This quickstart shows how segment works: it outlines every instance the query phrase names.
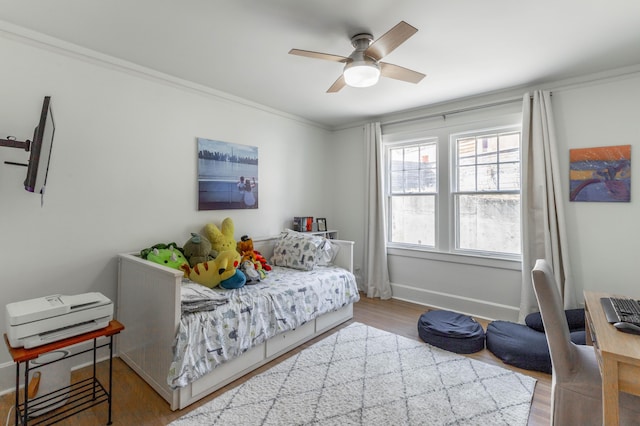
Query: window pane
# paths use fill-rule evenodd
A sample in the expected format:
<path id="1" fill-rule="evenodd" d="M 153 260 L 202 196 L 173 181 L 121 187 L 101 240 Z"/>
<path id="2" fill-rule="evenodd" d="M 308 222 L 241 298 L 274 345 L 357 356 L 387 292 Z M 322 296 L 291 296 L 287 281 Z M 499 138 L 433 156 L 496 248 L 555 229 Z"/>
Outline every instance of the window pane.
<path id="1" fill-rule="evenodd" d="M 419 183 L 420 171 L 416 169 L 417 170 L 407 170 L 405 173 L 405 193 L 412 193 L 419 192 L 419 187 L 420 189 Z"/>
<path id="2" fill-rule="evenodd" d="M 516 132 L 514 133 L 509 133 L 501 134 L 499 142 L 500 150 L 504 150 L 519 149 L 520 141 L 520 133 Z"/>
<path id="3" fill-rule="evenodd" d="M 422 145 L 420 148 L 420 157 L 422 164 L 423 162 L 423 167 L 428 167 L 435 168 L 436 162 L 436 144 L 430 144 L 428 145 Z"/>
<path id="4" fill-rule="evenodd" d="M 478 173 L 478 184 L 477 191 L 493 191 L 498 189 L 497 174 L 497 164 L 491 164 L 477 167 Z"/>
<path id="5" fill-rule="evenodd" d="M 512 254 L 520 254 L 520 196 L 516 194 L 479 194 L 475 195 L 456 195 L 456 205 L 458 216 L 458 241 L 457 248 L 461 249 Z"/>
<path id="6" fill-rule="evenodd" d="M 508 133 L 500 135 L 499 143 L 500 151 L 500 162 L 509 162 L 513 161 L 516 162 L 520 161 L 520 133 Z"/>
<path id="7" fill-rule="evenodd" d="M 475 138 L 471 138 L 467 139 L 459 139 L 457 143 L 457 147 L 458 165 L 466 165 L 475 164 L 476 160 L 476 143 Z"/>
<path id="8" fill-rule="evenodd" d="M 404 193 L 404 171 L 392 171 L 390 174 L 391 193 Z"/>
<path id="9" fill-rule="evenodd" d="M 436 177 L 435 168 L 428 168 L 420 171 L 420 192 L 436 192 Z"/>
<path id="10" fill-rule="evenodd" d="M 499 177 L 500 181 L 500 190 L 520 190 L 520 163 L 509 163 L 505 164 L 500 164 L 500 173 Z"/>
<path id="11" fill-rule="evenodd" d="M 391 197 L 391 222 L 390 241 L 400 243 L 417 244 L 431 247 L 435 246 L 435 196 L 431 195 L 424 195 L 422 196 L 395 196 Z"/>
<path id="12" fill-rule="evenodd" d="M 411 147 L 405 148 L 404 163 L 404 167 L 406 170 L 413 169 L 418 169 L 420 165 L 419 152 L 419 147 Z"/>
<path id="13" fill-rule="evenodd" d="M 498 141 L 497 136 L 493 135 L 494 136 L 489 136 L 478 138 L 477 143 L 478 160 L 476 161 L 480 164 L 493 163 L 497 162 L 497 151 Z"/>
<path id="14" fill-rule="evenodd" d="M 459 191 L 476 191 L 476 170 L 475 166 L 464 166 L 458 168 L 458 187 Z"/>
<path id="15" fill-rule="evenodd" d="M 500 153 L 500 162 L 519 162 L 520 160 L 520 154 L 518 149 L 513 149 L 515 150 L 501 150 Z"/>
<path id="16" fill-rule="evenodd" d="M 403 163 L 404 151 L 401 147 L 401 149 L 391 149 L 390 152 L 390 159 L 391 163 L 390 166 L 391 171 L 394 171 L 403 170 L 404 166 Z"/>

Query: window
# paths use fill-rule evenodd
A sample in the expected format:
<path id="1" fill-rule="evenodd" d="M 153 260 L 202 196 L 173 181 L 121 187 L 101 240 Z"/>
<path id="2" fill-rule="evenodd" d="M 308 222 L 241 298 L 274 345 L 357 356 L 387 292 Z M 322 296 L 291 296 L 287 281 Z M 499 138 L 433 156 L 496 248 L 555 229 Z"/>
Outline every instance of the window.
<path id="1" fill-rule="evenodd" d="M 495 253 L 508 256 L 520 254 L 520 131 L 511 129 L 506 131 L 477 134 L 469 134 L 453 135 L 451 139 L 454 151 L 452 172 L 455 231 L 455 249 L 465 251 Z"/>
<path id="2" fill-rule="evenodd" d="M 391 242 L 413 244 L 431 247 L 435 246 L 436 223 L 435 214 L 435 208 L 437 192 L 437 181 L 436 140 L 429 140 L 389 147 L 387 152 L 389 184 L 390 238 Z"/>
<path id="3" fill-rule="evenodd" d="M 450 253 L 516 260 L 520 254 L 520 126 L 498 127 L 508 124 L 495 119 L 492 125 L 476 131 L 478 123 L 442 126 L 412 134 L 412 139 L 404 139 L 402 133 L 384 135 L 386 161 L 385 178 L 388 215 L 388 246 L 394 248 L 407 248 L 431 252 Z"/>

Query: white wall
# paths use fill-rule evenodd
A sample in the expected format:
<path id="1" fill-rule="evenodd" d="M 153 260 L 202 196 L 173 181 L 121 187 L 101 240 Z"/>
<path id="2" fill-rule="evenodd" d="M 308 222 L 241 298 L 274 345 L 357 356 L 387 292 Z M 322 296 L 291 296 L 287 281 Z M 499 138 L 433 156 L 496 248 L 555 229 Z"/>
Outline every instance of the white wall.
<path id="1" fill-rule="evenodd" d="M 364 238 L 365 216 L 366 209 L 365 202 L 365 196 L 366 188 L 364 184 L 365 168 L 364 142 L 363 137 L 364 131 L 362 126 L 359 126 L 335 132 L 332 139 L 331 148 L 332 155 L 328 158 L 326 167 L 331 170 L 332 175 L 330 195 L 332 210 L 328 226 L 339 230 L 339 238 L 356 242 L 354 249 L 354 270 L 359 284 L 362 284 L 362 268 L 364 264 L 364 254 L 362 242 Z"/>
<path id="2" fill-rule="evenodd" d="M 631 145 L 631 203 L 599 203 L 565 202 L 568 233 L 571 244 L 569 253 L 573 271 L 573 277 L 578 287 L 586 290 L 618 293 L 640 298 L 640 258 L 638 246 L 640 238 L 640 108 L 637 103 L 640 98 L 640 72 L 623 77 L 615 78 L 586 86 L 554 91 L 552 100 L 556 122 L 557 136 L 561 146 L 560 154 L 562 167 L 562 175 L 565 180 L 564 188 L 568 188 L 569 162 L 569 149 L 576 148 L 621 145 Z"/>
<path id="3" fill-rule="evenodd" d="M 69 294 L 97 291 L 116 301 L 116 253 L 136 251 L 159 242 L 185 243 L 191 233 L 211 222 L 218 224 L 227 216 L 234 218 L 237 240 L 243 233 L 256 237 L 276 234 L 297 215 L 326 216 L 331 221 L 330 188 L 322 183 L 333 171 L 327 164 L 330 133 L 303 120 L 243 102 L 235 102 L 197 88 L 187 88 L 172 78 L 149 78 L 114 65 L 106 65 L 20 39 L 6 37 L 0 31 L 0 54 L 10 65 L 3 68 L 0 84 L 0 134 L 30 139 L 45 95 L 51 95 L 56 125 L 54 146 L 44 208 L 37 195 L 23 191 L 26 168 L 4 165 L 4 161 L 25 161 L 28 153 L 14 148 L 0 148 L 0 267 L 1 304 L 58 293 Z M 203 137 L 259 147 L 259 210 L 197 211 L 197 137 Z M 8 352 L 2 344 L 0 356 L 0 389 L 10 389 L 15 376 Z M 0 318 L 0 329 L 5 330 L 4 313 Z"/>
<path id="4" fill-rule="evenodd" d="M 613 292 L 640 298 L 640 265 L 636 243 L 640 238 L 640 186 L 636 178 L 632 178 L 631 203 L 580 203 L 568 201 L 569 175 L 569 149 L 614 145 L 632 145 L 632 177 L 640 168 L 640 124 L 637 101 L 640 97 L 640 71 L 612 70 L 608 76 L 586 76 L 578 82 L 557 82 L 544 87 L 553 90 L 552 104 L 554 112 L 559 149 L 569 241 L 569 257 L 579 298 L 584 290 Z M 449 255 L 425 255 L 419 252 L 389 249 L 389 267 L 394 297 L 428 305 L 454 310 L 492 319 L 517 320 L 520 292 L 520 269 L 508 263 L 496 262 L 489 267 L 459 261 Z M 502 99 L 522 96 L 528 89 L 519 89 L 456 102 L 381 118 L 383 123 L 398 119 L 460 109 Z M 361 130 L 359 126 L 336 132 L 340 161 L 357 169 L 364 160 Z M 357 221 L 365 215 L 364 203 L 346 203 L 347 197 L 343 195 L 344 210 L 348 212 L 346 226 L 357 227 Z M 348 186 L 364 193 L 364 182 L 357 182 L 355 173 Z M 429 126 L 425 122 L 413 121 L 410 126 L 404 125 L 405 130 L 415 130 Z M 394 126 L 383 124 L 383 132 L 394 132 Z M 472 113 L 487 118 L 487 112 Z M 446 120 L 450 123 L 456 115 Z"/>

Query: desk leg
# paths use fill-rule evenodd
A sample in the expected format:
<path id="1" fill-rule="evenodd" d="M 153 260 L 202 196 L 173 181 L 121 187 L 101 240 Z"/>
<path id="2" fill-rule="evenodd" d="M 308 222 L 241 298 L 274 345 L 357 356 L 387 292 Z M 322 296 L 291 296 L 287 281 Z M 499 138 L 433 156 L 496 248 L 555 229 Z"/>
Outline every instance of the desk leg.
<path id="1" fill-rule="evenodd" d="M 619 397 L 618 374 L 619 374 L 617 361 L 611 359 L 603 355 L 602 378 L 602 393 L 603 415 L 603 425 L 619 425 Z"/>

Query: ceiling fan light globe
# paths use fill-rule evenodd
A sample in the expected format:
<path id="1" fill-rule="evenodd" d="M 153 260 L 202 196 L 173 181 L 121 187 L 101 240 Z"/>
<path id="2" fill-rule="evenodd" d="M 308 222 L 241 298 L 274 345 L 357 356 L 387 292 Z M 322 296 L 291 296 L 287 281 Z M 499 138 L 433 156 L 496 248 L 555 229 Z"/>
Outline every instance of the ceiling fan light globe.
<path id="1" fill-rule="evenodd" d="M 346 65 L 343 72 L 343 76 L 346 84 L 352 87 L 369 87 L 374 85 L 378 82 L 380 75 L 380 70 L 376 63 L 359 63 L 353 62 Z"/>

